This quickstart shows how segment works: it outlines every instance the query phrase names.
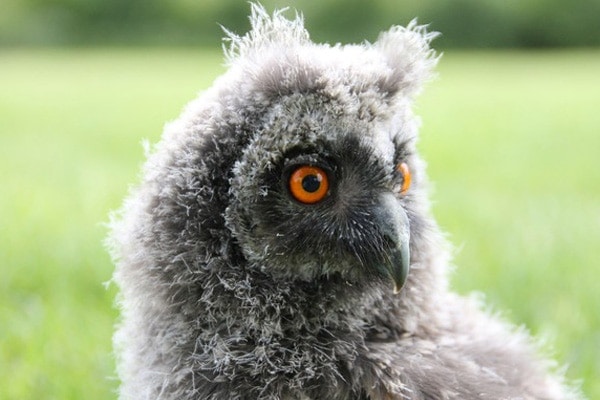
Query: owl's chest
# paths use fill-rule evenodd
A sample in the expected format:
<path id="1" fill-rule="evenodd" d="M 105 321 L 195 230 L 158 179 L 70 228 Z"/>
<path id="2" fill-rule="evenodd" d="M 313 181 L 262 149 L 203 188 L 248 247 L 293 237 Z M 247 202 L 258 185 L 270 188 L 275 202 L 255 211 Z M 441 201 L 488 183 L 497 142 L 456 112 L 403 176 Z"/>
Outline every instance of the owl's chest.
<path id="1" fill-rule="evenodd" d="M 366 354 L 365 337 L 366 331 L 354 321 L 347 320 L 344 313 L 327 315 L 318 312 L 320 305 L 315 305 L 308 311 L 283 305 L 275 300 L 269 303 L 255 298 L 252 306 L 238 302 L 234 307 L 231 303 L 216 324 L 214 319 L 199 332 L 194 344 L 195 353 L 190 359 L 196 374 L 203 381 L 220 382 L 219 386 L 229 398 L 300 399 L 360 399 L 362 392 L 358 383 L 365 370 L 371 370 Z"/>

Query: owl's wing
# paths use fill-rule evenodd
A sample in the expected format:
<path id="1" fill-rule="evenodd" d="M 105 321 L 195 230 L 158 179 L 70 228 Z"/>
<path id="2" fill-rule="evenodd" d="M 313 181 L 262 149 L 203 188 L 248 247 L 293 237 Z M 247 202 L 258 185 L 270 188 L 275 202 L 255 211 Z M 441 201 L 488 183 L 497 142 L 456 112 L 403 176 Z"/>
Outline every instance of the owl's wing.
<path id="1" fill-rule="evenodd" d="M 426 339 L 408 336 L 394 341 L 384 342 L 373 342 L 368 344 L 369 352 L 365 355 L 371 368 L 363 386 L 372 400 L 415 399 L 543 399 L 547 400 L 574 399 L 578 397 L 567 389 L 562 383 L 562 378 L 547 372 L 548 363 L 538 358 L 525 333 L 506 330 L 503 336 L 498 335 L 498 331 L 482 332 L 462 332 L 453 331 L 434 339 Z"/>
<path id="2" fill-rule="evenodd" d="M 429 341 L 406 337 L 398 342 L 372 343 L 368 346 L 371 350 L 367 357 L 373 365 L 373 380 L 369 394 L 372 400 L 412 399 L 494 399 L 507 398 L 506 381 L 492 370 L 481 364 L 477 357 L 462 355 L 463 351 L 458 348 L 452 348 Z M 494 358 L 493 354 L 482 354 L 480 358 Z"/>

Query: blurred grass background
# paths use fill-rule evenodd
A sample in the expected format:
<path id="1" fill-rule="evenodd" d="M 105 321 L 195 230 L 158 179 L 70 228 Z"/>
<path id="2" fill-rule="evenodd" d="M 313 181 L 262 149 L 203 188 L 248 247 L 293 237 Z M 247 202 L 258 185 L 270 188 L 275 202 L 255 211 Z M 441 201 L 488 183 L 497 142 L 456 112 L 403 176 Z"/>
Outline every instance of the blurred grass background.
<path id="1" fill-rule="evenodd" d="M 158 141 L 164 123 L 176 117 L 184 105 L 224 70 L 216 38 L 210 47 L 179 47 L 178 35 L 167 32 L 161 41 L 132 26 L 132 38 L 116 29 L 103 39 L 82 31 L 52 22 L 24 32 L 10 28 L 36 14 L 55 19 L 42 11 L 61 2 L 57 0 L 43 2 L 7 0 L 6 7 L 14 17 L 7 25 L 7 11 L 0 20 L 0 89 L 0 399 L 115 399 L 117 383 L 111 351 L 111 337 L 117 314 L 113 306 L 115 287 L 102 284 L 110 279 L 113 267 L 102 245 L 109 211 L 118 208 L 130 184 L 135 183 L 143 156 L 141 140 Z M 561 364 L 569 364 L 568 378 L 579 379 L 588 398 L 600 398 L 600 292 L 597 284 L 600 235 L 600 112 L 600 48 L 555 49 L 569 44 L 544 39 L 545 50 L 472 51 L 454 47 L 506 47 L 501 40 L 470 43 L 458 40 L 471 34 L 458 26 L 439 41 L 446 52 L 439 66 L 440 77 L 428 86 L 416 107 L 423 120 L 421 151 L 427 160 L 433 186 L 434 212 L 456 247 L 454 287 L 463 294 L 475 290 L 485 294 L 491 306 L 546 340 Z M 353 26 L 336 20 L 344 29 L 317 29 L 317 39 L 335 41 L 374 39 L 377 31 L 420 14 L 415 9 L 390 22 L 396 16 L 368 17 L 361 39 L 343 32 Z M 226 1 L 233 15 L 246 19 L 248 5 Z M 443 7 L 457 13 L 472 2 L 462 0 Z M 343 6 L 332 0 L 319 6 L 325 11 Z M 329 19 L 311 8 L 319 27 Z M 495 24 L 518 36 L 501 17 Z M 221 34 L 214 21 L 202 27 Z M 531 46 L 534 36 L 515 46 Z M 424 1 L 433 16 L 434 2 Z M 222 12 L 215 1 L 212 15 Z M 46 29 L 62 34 L 38 34 Z M 307 26 L 316 28 L 307 15 Z M 83 3 L 73 0 L 71 8 Z"/>
<path id="2" fill-rule="evenodd" d="M 417 1 L 375 0 L 367 2 L 360 0 L 261 0 L 262 4 L 269 9 L 289 6 L 302 11 L 306 18 L 306 24 L 313 38 L 319 41 L 361 42 L 366 39 L 373 40 L 382 28 L 394 24 L 405 24 L 416 16 L 423 23 L 430 23 L 432 29 L 445 33 L 436 46 L 491 48 L 578 46 L 600 46 L 600 0 L 445 0 L 421 0 Z M 235 32 L 242 33 L 248 29 L 248 2 L 238 0 L 47 0 L 2 0 L 2 11 L 0 15 L 0 45 L 60 44 L 65 45 L 87 45 L 91 43 L 140 45 L 179 43 L 213 45 L 221 36 L 218 23 Z"/>

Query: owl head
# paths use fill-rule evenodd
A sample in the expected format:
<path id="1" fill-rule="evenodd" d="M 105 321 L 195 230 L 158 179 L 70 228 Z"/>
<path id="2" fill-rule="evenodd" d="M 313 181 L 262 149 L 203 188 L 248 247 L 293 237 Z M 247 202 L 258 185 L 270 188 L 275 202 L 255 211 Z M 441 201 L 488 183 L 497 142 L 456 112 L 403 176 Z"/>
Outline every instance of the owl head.
<path id="1" fill-rule="evenodd" d="M 251 31 L 242 37 L 229 33 L 228 71 L 187 107 L 181 118 L 170 124 L 145 167 L 144 182 L 126 206 L 127 221 L 120 242 L 135 240 L 145 248 L 145 252 L 129 252 L 132 258 L 150 254 L 170 285 L 189 280 L 197 271 L 218 271 L 225 264 L 246 272 L 263 274 L 273 282 L 294 282 L 299 285 L 323 281 L 340 282 L 351 285 L 369 282 L 396 292 L 404 286 L 411 265 L 416 262 L 429 225 L 423 165 L 415 151 L 418 122 L 411 109 L 413 99 L 429 76 L 437 60 L 428 43 L 435 36 L 414 23 L 382 33 L 375 43 L 330 46 L 311 42 L 300 17 L 288 21 L 279 11 L 270 17 L 260 6 L 252 6 Z"/>

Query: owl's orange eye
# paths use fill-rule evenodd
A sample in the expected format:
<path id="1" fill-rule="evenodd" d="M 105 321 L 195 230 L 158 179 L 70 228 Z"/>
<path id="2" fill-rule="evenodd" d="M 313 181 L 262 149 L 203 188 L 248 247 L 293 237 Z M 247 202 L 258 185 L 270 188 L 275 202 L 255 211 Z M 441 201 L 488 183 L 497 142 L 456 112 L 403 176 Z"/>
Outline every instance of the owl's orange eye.
<path id="1" fill-rule="evenodd" d="M 304 165 L 306 166 L 301 166 L 294 170 L 289 179 L 289 190 L 293 197 L 301 203 L 310 204 L 316 203 L 322 200 L 327 196 L 329 189 L 329 184 L 327 175 L 325 171 L 319 167 Z"/>
<path id="2" fill-rule="evenodd" d="M 401 163 L 397 166 L 397 170 L 402 174 L 403 178 L 402 185 L 400 189 L 400 194 L 407 194 L 405 193 L 409 190 L 411 183 L 411 175 L 410 170 L 407 164 L 405 163 Z"/>

